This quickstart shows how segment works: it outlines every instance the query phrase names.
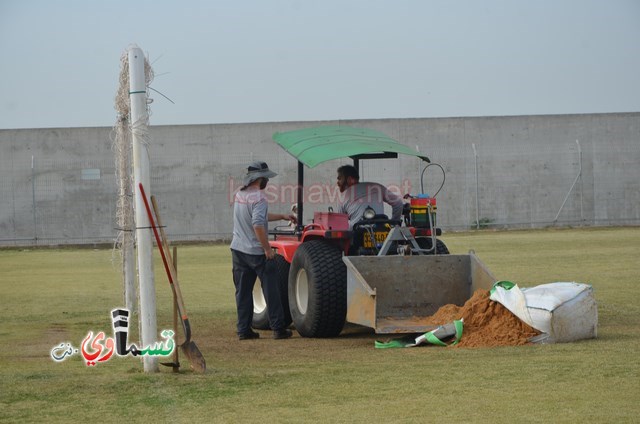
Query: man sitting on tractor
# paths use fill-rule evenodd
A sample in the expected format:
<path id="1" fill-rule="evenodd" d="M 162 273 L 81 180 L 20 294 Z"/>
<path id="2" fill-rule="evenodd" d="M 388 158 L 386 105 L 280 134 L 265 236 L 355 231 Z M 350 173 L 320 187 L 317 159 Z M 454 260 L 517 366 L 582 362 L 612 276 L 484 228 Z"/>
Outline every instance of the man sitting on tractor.
<path id="1" fill-rule="evenodd" d="M 354 224 L 362 219 L 365 210 L 369 207 L 373 209 L 377 215 L 384 215 L 384 203 L 389 204 L 392 208 L 391 220 L 401 220 L 403 209 L 403 201 L 399 196 L 390 191 L 384 186 L 378 183 L 372 182 L 359 182 L 360 177 L 356 168 L 351 165 L 343 165 L 337 169 L 337 184 L 340 190 L 341 194 L 337 212 L 348 214 L 349 224 L 349 228 L 352 229 Z"/>

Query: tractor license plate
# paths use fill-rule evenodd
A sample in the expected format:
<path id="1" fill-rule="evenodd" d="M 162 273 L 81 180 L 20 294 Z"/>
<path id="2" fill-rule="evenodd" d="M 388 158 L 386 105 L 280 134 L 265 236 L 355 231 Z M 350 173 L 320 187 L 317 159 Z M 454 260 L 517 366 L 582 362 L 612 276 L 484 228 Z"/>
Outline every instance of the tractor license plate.
<path id="1" fill-rule="evenodd" d="M 388 232 L 374 232 L 376 245 L 384 243 L 385 240 L 388 234 Z M 371 239 L 371 234 L 367 232 L 364 233 L 363 242 L 363 247 L 366 248 L 373 248 L 374 246 Z"/>

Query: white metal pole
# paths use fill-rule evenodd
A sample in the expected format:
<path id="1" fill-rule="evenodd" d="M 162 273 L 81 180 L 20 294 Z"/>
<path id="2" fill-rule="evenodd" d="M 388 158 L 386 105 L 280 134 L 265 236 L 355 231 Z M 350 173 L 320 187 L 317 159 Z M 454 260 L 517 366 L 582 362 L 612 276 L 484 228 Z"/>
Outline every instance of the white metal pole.
<path id="1" fill-rule="evenodd" d="M 132 130 L 133 152 L 135 214 L 139 284 L 140 290 L 140 322 L 141 340 L 143 348 L 154 344 L 157 340 L 155 289 L 152 255 L 153 244 L 151 239 L 150 224 L 139 188 L 139 182 L 150 193 L 150 178 L 148 150 L 145 141 L 148 117 L 147 108 L 147 99 L 145 75 L 145 62 L 142 50 L 133 44 L 128 51 L 130 82 L 131 122 Z M 158 372 L 157 358 L 152 356 L 143 356 L 144 372 Z"/>

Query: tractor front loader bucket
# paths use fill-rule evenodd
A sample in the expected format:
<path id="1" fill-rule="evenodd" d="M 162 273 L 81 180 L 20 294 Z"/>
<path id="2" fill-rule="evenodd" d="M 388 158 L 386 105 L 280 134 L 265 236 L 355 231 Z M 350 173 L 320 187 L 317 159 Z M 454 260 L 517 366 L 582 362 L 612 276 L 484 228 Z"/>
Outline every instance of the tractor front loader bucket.
<path id="1" fill-rule="evenodd" d="M 490 289 L 496 280 L 487 268 L 474 253 L 470 251 L 469 255 L 423 255 L 401 256 L 343 256 L 347 269 L 347 321 L 375 329 L 375 333 L 420 333 L 432 330 L 438 326 L 425 322 L 442 306 L 448 304 L 463 305 L 477 289 Z"/>

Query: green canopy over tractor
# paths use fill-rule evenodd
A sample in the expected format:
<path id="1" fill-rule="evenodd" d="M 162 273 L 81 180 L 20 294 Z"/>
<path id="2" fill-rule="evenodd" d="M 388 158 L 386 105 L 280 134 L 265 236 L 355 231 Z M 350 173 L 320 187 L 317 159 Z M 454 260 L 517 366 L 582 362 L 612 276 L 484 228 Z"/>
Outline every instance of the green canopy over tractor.
<path id="1" fill-rule="evenodd" d="M 273 134 L 274 141 L 300 162 L 312 168 L 325 161 L 348 157 L 360 158 L 375 157 L 397 157 L 398 153 L 415 156 L 429 162 L 427 157 L 387 136 L 383 133 L 375 130 L 350 127 L 346 126 L 323 126 L 278 133 Z"/>

